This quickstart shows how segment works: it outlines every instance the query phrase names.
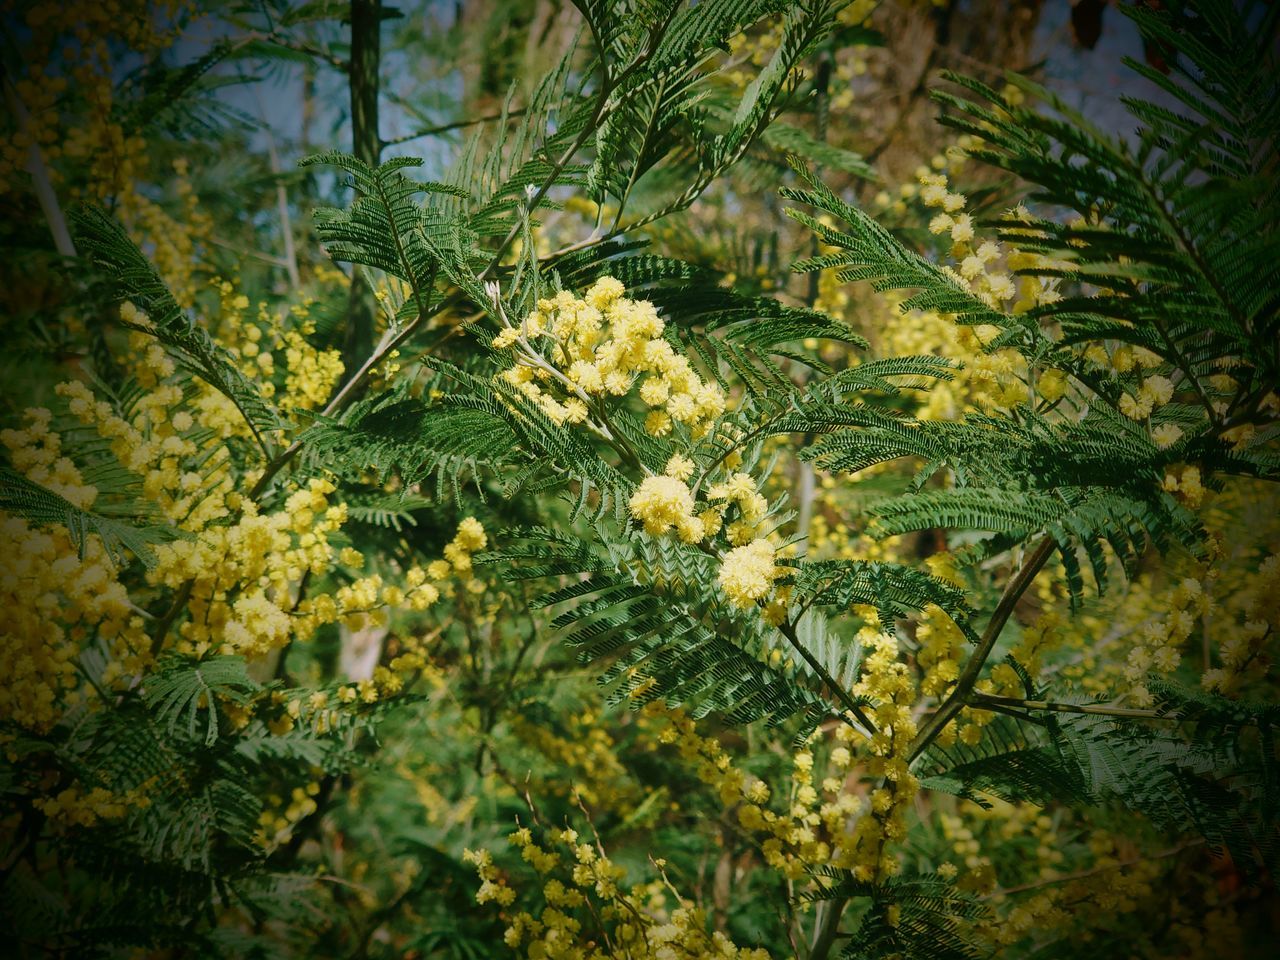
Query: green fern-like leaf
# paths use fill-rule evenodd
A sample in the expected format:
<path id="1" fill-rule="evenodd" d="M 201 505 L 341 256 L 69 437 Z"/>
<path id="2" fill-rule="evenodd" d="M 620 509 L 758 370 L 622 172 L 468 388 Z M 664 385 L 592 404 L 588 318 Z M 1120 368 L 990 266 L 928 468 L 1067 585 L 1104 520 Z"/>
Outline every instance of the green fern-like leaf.
<path id="1" fill-rule="evenodd" d="M 985 953 L 969 936 L 968 929 L 975 921 L 987 918 L 988 910 L 977 898 L 958 889 L 950 882 L 935 874 L 896 877 L 878 882 L 856 880 L 848 871 L 822 870 L 823 887 L 805 899 L 815 900 L 858 899 L 866 902 L 867 908 L 856 931 L 842 949 L 840 957 L 849 960 L 888 960 L 893 957 L 915 960 L 979 960 Z"/>
<path id="2" fill-rule="evenodd" d="M 60 495 L 32 481 L 6 466 L 0 466 L 0 510 L 42 526 L 58 526 L 66 529 L 74 545 L 82 556 L 87 536 L 97 536 L 114 564 L 124 566 L 130 553 L 149 568 L 155 564 L 154 545 L 174 538 L 179 534 L 167 526 L 152 522 L 140 526 L 97 512 L 81 509 Z"/>
<path id="3" fill-rule="evenodd" d="M 100 207 L 84 206 L 73 214 L 77 241 L 83 251 L 101 270 L 118 297 L 131 302 L 147 316 L 139 329 L 157 338 L 183 367 L 231 400 L 243 416 L 264 452 L 269 456 L 271 451 L 267 434 L 285 425 L 277 411 L 267 403 L 257 388 L 240 371 L 232 359 L 195 320 L 180 307 L 158 273 L 128 236 L 123 227 Z"/>
<path id="4" fill-rule="evenodd" d="M 204 715 L 204 743 L 211 746 L 220 735 L 216 698 L 223 697 L 239 703 L 246 703 L 250 693 L 258 689 L 258 684 L 248 676 L 244 659 L 228 656 L 193 662 L 177 659 L 148 677 L 143 691 L 147 704 L 155 711 L 157 721 L 172 731 L 185 719 L 187 735 L 193 739 Z"/>
<path id="5" fill-rule="evenodd" d="M 629 572 L 615 560 L 599 556 L 587 542 L 549 530 L 537 529 L 505 531 L 499 539 L 506 547 L 476 560 L 507 565 L 512 579 L 531 580 L 550 576 L 571 577 L 571 583 L 536 600 L 537 608 L 573 604 L 551 622 L 566 644 L 577 649 L 580 660 L 606 666 L 599 683 L 610 689 L 609 700 L 639 706 L 658 698 L 673 706 L 686 705 L 695 717 L 717 712 L 733 722 L 744 723 L 766 718 L 773 725 L 800 714 L 808 728 L 833 711 L 818 695 L 726 637 L 739 631 L 715 629 L 718 622 L 734 618 L 713 599 L 697 607 L 676 598 L 690 588 L 691 579 L 682 580 L 675 597 L 667 594 L 663 586 L 671 579 L 659 571 L 656 582 L 641 574 L 638 563 Z"/>

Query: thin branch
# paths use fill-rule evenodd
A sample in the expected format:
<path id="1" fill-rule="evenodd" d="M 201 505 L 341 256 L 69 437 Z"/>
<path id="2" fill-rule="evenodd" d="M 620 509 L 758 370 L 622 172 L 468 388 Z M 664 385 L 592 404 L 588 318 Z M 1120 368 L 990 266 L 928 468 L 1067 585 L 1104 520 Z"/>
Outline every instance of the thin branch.
<path id="1" fill-rule="evenodd" d="M 241 245 L 219 237 L 214 234 L 207 238 L 212 244 L 232 251 L 244 257 L 255 259 L 279 268 L 288 268 L 285 259 L 265 252 L 244 247 Z"/>
<path id="2" fill-rule="evenodd" d="M 77 257 L 77 253 L 51 181 L 48 169 L 36 138 L 32 136 L 26 163 L 26 168 L 32 179 L 35 194 L 52 234 L 55 247 L 60 255 L 71 258 Z M 26 132 L 30 122 L 30 116 L 7 72 L 3 72 L 2 79 L 6 103 L 16 123 L 19 132 Z"/>
<path id="3" fill-rule="evenodd" d="M 195 580 L 187 580 L 179 589 L 168 609 L 162 614 L 158 620 L 153 637 L 150 650 L 153 658 L 159 654 L 162 648 L 168 632 L 178 616 L 185 608 L 190 598 L 194 588 Z"/>
<path id="4" fill-rule="evenodd" d="M 788 641 L 848 711 L 852 713 L 865 728 L 862 733 L 868 737 L 877 730 L 865 712 L 843 687 L 831 675 L 806 647 L 800 643 L 793 624 L 785 621 L 776 628 Z"/>
<path id="5" fill-rule="evenodd" d="M 276 179 L 276 201 L 284 248 L 284 256 L 278 261 L 286 270 L 291 289 L 297 291 L 301 286 L 301 281 L 294 240 L 287 190 L 280 176 L 282 172 L 275 140 L 260 93 L 255 85 L 253 89 L 259 115 L 263 124 L 271 172 Z"/>
<path id="6" fill-rule="evenodd" d="M 1118 717 L 1120 718 L 1174 720 L 1178 718 L 1151 710 L 1114 707 L 1103 704 L 1079 704 L 1023 699 L 977 693 L 968 700 L 968 705 L 981 709 L 985 706 Z"/>
<path id="7" fill-rule="evenodd" d="M 797 557 L 802 558 L 808 553 L 810 531 L 816 494 L 816 472 L 812 461 L 798 458 L 796 467 L 797 473 L 797 515 L 795 533 L 797 541 Z M 816 139 L 821 143 L 827 143 L 830 111 L 830 80 L 833 69 L 833 58 L 830 49 L 823 49 L 818 55 L 814 82 Z M 819 300 L 820 284 L 820 273 L 814 270 L 810 275 L 804 303 L 813 310 Z M 811 256 L 817 256 L 821 253 L 819 239 L 815 233 L 811 241 Z M 801 387 L 808 381 L 808 375 L 803 367 L 795 372 Z M 814 171 L 815 178 L 820 177 L 823 169 L 822 164 L 817 164 Z M 803 439 L 806 446 L 813 442 L 813 436 L 807 433 Z M 822 926 L 818 925 L 820 939 Z"/>
<path id="8" fill-rule="evenodd" d="M 839 932 L 839 926 L 848 902 L 847 898 L 838 898 L 820 904 L 816 914 L 809 954 L 812 960 L 823 960 L 829 953 Z M 798 460 L 798 512 L 796 524 L 799 557 L 806 556 L 816 491 L 816 477 L 813 463 L 808 460 Z M 824 144 L 828 139 L 830 104 L 829 90 L 834 58 L 828 48 L 819 53 L 814 85 L 816 100 L 816 138 Z M 810 277 L 805 304 L 811 309 L 815 308 L 819 295 L 819 273 L 814 271 Z M 812 255 L 817 256 L 821 250 L 817 235 L 812 238 Z M 820 164 L 815 171 L 815 177 L 819 176 L 822 168 Z M 811 435 L 806 435 L 806 441 L 811 441 Z"/>
<path id="9" fill-rule="evenodd" d="M 1053 536 L 1046 535 L 1026 558 L 1022 566 L 1009 581 L 974 653 L 970 658 L 951 693 L 924 725 L 911 746 L 909 759 L 914 760 L 938 735 L 947 724 L 963 709 L 974 686 L 1002 631 L 1019 600 L 1057 547 Z"/>
<path id="10" fill-rule="evenodd" d="M 1172 857 L 1192 848 L 1203 845 L 1207 842 L 1203 838 L 1190 841 L 1165 851 L 1148 856 L 1139 856 L 1123 861 L 1017 886 L 999 889 L 981 898 L 986 900 L 1039 889 L 1056 884 L 1082 879 L 1145 862 L 1149 862 Z"/>
<path id="11" fill-rule="evenodd" d="M 256 40 L 305 54 L 328 64 L 338 70 L 345 73 L 349 71 L 350 65 L 347 61 L 326 50 L 288 38 L 273 30 L 266 33 L 257 33 L 248 35 L 246 41 Z"/>
<path id="12" fill-rule="evenodd" d="M 521 117 L 527 112 L 527 108 L 521 108 L 516 110 L 473 118 L 460 120 L 420 129 L 412 133 L 381 141 L 384 147 L 394 146 L 417 139 L 434 136 L 485 123 L 506 119 L 513 119 Z"/>
<path id="13" fill-rule="evenodd" d="M 287 273 L 291 289 L 297 291 L 301 286 L 301 280 L 293 234 L 287 191 L 282 180 L 277 179 L 276 190 L 277 209 L 280 220 L 284 247 L 283 264 Z M 274 140 L 268 130 L 268 145 L 269 157 L 273 173 L 278 175 L 281 171 Z"/>
<path id="14" fill-rule="evenodd" d="M 348 379 L 320 413 L 324 417 L 332 417 L 343 409 L 348 401 L 389 353 L 397 348 L 426 321 L 455 306 L 465 298 L 460 292 L 444 299 L 424 314 L 419 314 L 396 334 L 389 330 L 383 336 L 379 345 L 364 362 L 354 375 Z M 257 499 L 266 489 L 272 480 L 302 449 L 301 440 L 295 440 L 269 464 L 250 492 L 250 498 Z"/>

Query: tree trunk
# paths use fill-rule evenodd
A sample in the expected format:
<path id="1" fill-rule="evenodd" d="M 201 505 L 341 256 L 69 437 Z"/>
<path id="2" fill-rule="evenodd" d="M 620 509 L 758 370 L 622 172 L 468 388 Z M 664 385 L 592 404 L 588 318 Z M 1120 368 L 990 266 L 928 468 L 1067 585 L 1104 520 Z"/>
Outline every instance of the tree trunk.
<path id="1" fill-rule="evenodd" d="M 349 80 L 352 130 L 352 152 L 360 160 L 375 167 L 379 164 L 382 144 L 379 132 L 378 111 L 382 0 L 351 0 L 351 51 Z M 373 292 L 357 270 L 353 275 L 350 292 L 346 334 L 343 347 L 343 362 L 349 378 L 373 351 L 376 308 Z"/>

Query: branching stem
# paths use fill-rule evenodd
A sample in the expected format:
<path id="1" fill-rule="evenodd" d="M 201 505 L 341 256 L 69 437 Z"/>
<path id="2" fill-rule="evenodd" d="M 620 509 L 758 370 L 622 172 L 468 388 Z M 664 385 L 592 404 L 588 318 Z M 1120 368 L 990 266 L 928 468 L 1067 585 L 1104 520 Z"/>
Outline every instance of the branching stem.
<path id="1" fill-rule="evenodd" d="M 1163 719 L 1172 720 L 1176 718 L 1152 710 L 1116 707 L 1100 704 L 1077 704 L 1006 697 L 979 693 L 975 693 L 968 700 L 968 706 L 979 708 L 986 706 L 1041 711 L 1059 712 L 1136 719 Z"/>
<path id="2" fill-rule="evenodd" d="M 861 733 L 868 737 L 875 732 L 875 727 L 865 712 L 844 688 L 826 669 L 807 648 L 801 644 L 795 631 L 794 624 L 785 621 L 776 628 L 788 641 L 848 711 L 854 715 L 865 728 Z"/>
<path id="3" fill-rule="evenodd" d="M 1026 558 L 1022 565 L 1009 581 L 974 653 L 970 658 L 951 693 L 922 727 L 910 749 L 909 760 L 913 760 L 920 755 L 956 715 L 964 708 L 985 664 L 1019 600 L 1056 549 L 1056 542 L 1051 535 L 1045 535 Z"/>

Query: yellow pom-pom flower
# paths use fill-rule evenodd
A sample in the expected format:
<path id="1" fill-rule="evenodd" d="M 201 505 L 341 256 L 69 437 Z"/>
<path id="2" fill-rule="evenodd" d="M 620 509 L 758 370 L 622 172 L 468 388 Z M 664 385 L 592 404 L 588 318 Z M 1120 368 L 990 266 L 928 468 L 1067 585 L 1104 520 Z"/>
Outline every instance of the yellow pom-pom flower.
<path id="1" fill-rule="evenodd" d="M 717 582 L 734 606 L 747 607 L 768 595 L 781 572 L 776 564 L 774 547 L 766 539 L 756 539 L 749 543 L 731 550 L 723 559 Z"/>

